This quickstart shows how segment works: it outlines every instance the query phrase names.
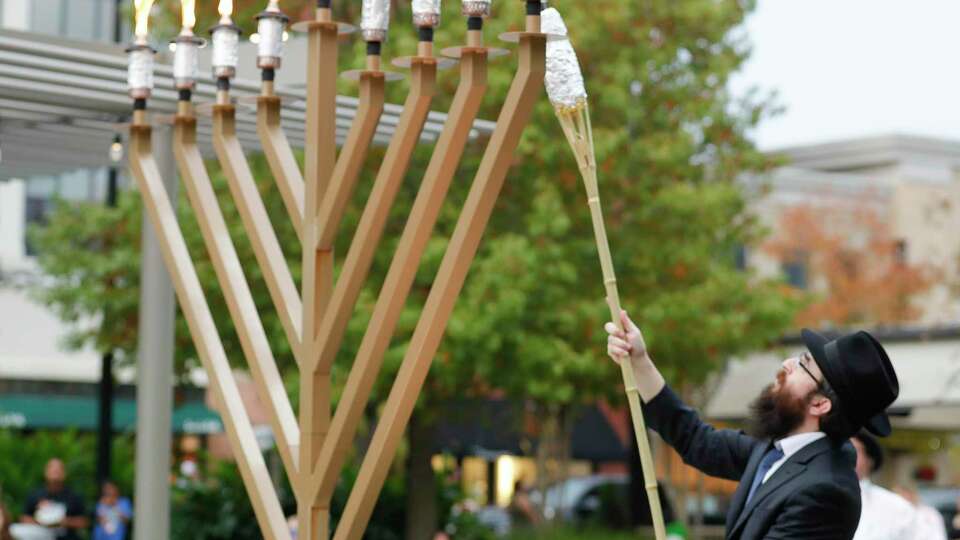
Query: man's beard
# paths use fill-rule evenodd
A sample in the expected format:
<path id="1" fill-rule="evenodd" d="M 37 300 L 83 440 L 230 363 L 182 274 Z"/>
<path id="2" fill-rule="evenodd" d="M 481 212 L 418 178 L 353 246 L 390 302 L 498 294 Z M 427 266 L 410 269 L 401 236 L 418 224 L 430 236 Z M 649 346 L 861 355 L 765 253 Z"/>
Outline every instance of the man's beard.
<path id="1" fill-rule="evenodd" d="M 757 438 L 764 439 L 779 440 L 788 435 L 800 426 L 804 420 L 805 412 L 813 393 L 803 398 L 795 398 L 785 390 L 782 379 L 779 390 L 774 390 L 774 385 L 770 384 L 751 402 L 750 407 L 751 414 L 748 420 L 748 432 Z"/>

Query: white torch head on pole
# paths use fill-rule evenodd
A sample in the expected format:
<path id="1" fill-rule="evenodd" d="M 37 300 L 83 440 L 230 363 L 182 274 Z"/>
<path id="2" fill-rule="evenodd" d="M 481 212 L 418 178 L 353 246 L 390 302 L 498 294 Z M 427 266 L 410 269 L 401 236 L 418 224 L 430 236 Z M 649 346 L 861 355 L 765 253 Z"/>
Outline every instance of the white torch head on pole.
<path id="1" fill-rule="evenodd" d="M 390 0 L 363 0 L 362 7 L 362 12 L 361 29 L 364 40 L 368 42 L 382 42 L 386 40 L 387 32 L 389 27 L 390 11 Z"/>
<path id="2" fill-rule="evenodd" d="M 583 75 L 575 52 L 568 38 L 567 40 L 548 41 L 546 45 L 546 61 L 545 84 L 550 102 L 560 111 L 570 111 L 575 110 L 585 105 L 587 97 Z M 541 28 L 544 33 L 567 36 L 568 32 L 561 16 L 555 8 L 549 8 L 541 12 Z"/>

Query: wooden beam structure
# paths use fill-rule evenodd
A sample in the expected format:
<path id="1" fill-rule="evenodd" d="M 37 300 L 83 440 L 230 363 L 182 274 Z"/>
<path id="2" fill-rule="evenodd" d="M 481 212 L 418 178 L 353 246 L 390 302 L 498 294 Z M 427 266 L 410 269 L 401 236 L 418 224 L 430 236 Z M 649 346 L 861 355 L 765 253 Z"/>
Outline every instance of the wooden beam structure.
<path id="1" fill-rule="evenodd" d="M 410 68 L 410 90 L 335 283 L 334 246 L 345 210 L 350 201 L 383 112 L 385 83 L 394 77 L 380 69 L 379 46 L 369 46 L 366 69 L 345 74 L 359 81 L 358 109 L 338 158 L 335 82 L 339 37 L 349 26 L 334 21 L 329 0 L 319 0 L 315 19 L 295 25 L 308 33 L 306 157 L 302 173 L 281 125 L 281 100 L 273 86 L 273 72 L 265 73 L 257 106 L 257 133 L 279 192 L 302 247 L 301 284 L 297 287 L 267 212 L 238 138 L 229 75 L 220 75 L 213 113 L 212 142 L 300 372 L 299 418 L 289 400 L 263 324 L 197 144 L 197 123 L 188 91 L 181 86 L 174 145 L 178 166 L 260 397 L 266 403 L 278 449 L 298 502 L 299 540 L 361 539 L 495 204 L 542 85 L 546 36 L 539 31 L 540 0 L 526 0 L 526 30 L 512 35 L 519 44 L 519 66 L 400 369 L 336 530 L 331 532 L 330 502 L 419 266 L 458 167 L 487 88 L 488 59 L 498 52 L 483 45 L 481 15 L 471 15 L 465 45 L 443 51 L 460 61 L 460 81 L 350 372 L 338 409 L 331 415 L 331 370 L 385 230 L 389 216 L 425 124 L 437 89 L 437 71 L 444 60 L 433 55 L 432 31 L 421 31 L 416 55 L 394 62 Z M 157 228 L 179 300 L 200 355 L 221 405 L 224 422 L 263 535 L 270 540 L 286 540 L 291 537 L 179 226 L 163 189 L 150 149 L 144 97 L 137 97 L 130 160 L 152 222 Z"/>

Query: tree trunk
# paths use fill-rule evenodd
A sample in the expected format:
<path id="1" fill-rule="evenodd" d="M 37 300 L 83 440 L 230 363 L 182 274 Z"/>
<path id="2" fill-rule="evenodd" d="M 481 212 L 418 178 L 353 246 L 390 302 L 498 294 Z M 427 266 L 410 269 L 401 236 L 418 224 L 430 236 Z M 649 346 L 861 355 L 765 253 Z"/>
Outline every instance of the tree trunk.
<path id="1" fill-rule="evenodd" d="M 407 496 L 405 540 L 430 540 L 439 527 L 435 478 L 431 463 L 433 426 L 429 423 L 423 422 L 423 417 L 415 412 L 411 418 L 408 430 L 409 444 L 409 452 L 406 464 L 406 492 Z"/>

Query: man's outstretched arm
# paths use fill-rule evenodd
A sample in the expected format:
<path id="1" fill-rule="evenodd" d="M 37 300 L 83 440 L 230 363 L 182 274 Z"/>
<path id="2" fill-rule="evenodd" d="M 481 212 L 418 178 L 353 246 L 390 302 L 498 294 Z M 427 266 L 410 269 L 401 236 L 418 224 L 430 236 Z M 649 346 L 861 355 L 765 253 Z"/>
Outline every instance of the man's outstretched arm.
<path id="1" fill-rule="evenodd" d="M 608 353 L 616 362 L 629 362 L 634 372 L 640 395 L 644 403 L 644 414 L 648 424 L 669 444 L 677 450 L 685 462 L 701 470 L 707 474 L 733 480 L 740 480 L 757 440 L 738 431 L 717 429 L 701 420 L 694 410 L 686 406 L 674 392 L 667 386 L 663 377 L 649 356 L 642 333 L 623 311 L 621 317 L 623 332 L 610 322 L 604 327 L 608 333 Z"/>

